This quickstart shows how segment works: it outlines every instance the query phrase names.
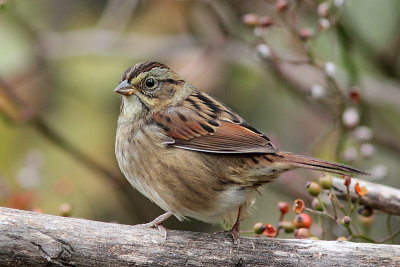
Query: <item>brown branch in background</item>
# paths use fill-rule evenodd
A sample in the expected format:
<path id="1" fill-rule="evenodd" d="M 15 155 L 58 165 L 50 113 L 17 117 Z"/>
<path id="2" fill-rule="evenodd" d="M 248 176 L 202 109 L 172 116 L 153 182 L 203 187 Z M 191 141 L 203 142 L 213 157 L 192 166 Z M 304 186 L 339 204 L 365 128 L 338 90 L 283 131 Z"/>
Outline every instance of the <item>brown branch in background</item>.
<path id="1" fill-rule="evenodd" d="M 0 90 L 3 94 L 0 104 L 0 115 L 9 122 L 20 122 L 24 121 L 28 119 L 32 113 L 30 108 L 26 106 L 24 102 L 19 97 L 14 89 L 0 76 Z"/>
<path id="2" fill-rule="evenodd" d="M 16 104 L 21 108 L 22 108 L 26 111 L 28 111 L 30 110 L 18 95 L 14 89 L 1 77 L 0 78 L 0 88 L 6 96 L 10 98 Z"/>
<path id="3" fill-rule="evenodd" d="M 378 210 L 389 214 L 400 215 L 400 190 L 398 189 L 380 184 L 365 181 L 354 178 L 350 179 L 352 184 L 360 183 L 360 187 L 367 187 L 368 193 L 360 198 L 356 193 L 353 186 L 350 187 L 350 196 L 353 202 L 359 201 L 360 204 L 376 210 Z M 348 199 L 347 190 L 343 179 L 333 177 L 333 190 L 338 198 L 345 201 Z"/>

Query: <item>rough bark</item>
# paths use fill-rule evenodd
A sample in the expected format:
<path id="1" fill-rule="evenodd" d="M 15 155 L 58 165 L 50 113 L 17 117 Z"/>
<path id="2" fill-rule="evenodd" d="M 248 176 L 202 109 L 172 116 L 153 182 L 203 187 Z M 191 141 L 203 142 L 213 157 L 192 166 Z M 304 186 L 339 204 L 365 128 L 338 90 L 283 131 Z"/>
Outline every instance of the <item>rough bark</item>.
<path id="1" fill-rule="evenodd" d="M 157 229 L 150 229 L 142 227 L 99 222 L 81 219 L 67 218 L 11 209 L 5 208 L 0 208 L 0 266 L 181 266 L 400 266 L 400 246 L 331 241 L 249 238 L 242 238 L 239 249 L 232 243 L 232 239 L 226 234 L 222 233 L 216 234 L 175 231 L 169 230 L 166 242 L 163 245 L 163 237 Z"/>
<path id="2" fill-rule="evenodd" d="M 373 209 L 379 210 L 389 214 L 400 215 L 400 190 L 395 188 L 379 184 L 352 178 L 352 182 L 349 188 L 351 197 L 354 202 L 358 197 L 354 190 L 354 186 L 357 182 L 360 183 L 360 186 L 364 186 L 368 189 L 368 193 L 360 199 L 360 204 L 370 207 Z M 344 180 L 339 178 L 333 178 L 333 188 L 336 196 L 343 200 L 347 200 L 347 192 L 346 188 L 344 184 Z"/>

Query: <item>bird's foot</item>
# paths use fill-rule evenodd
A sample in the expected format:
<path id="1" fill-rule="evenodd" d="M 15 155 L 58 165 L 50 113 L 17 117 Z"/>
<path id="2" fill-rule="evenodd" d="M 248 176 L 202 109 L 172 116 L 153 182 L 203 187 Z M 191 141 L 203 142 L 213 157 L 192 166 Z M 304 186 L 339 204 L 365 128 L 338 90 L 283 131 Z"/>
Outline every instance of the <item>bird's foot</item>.
<path id="1" fill-rule="evenodd" d="M 240 239 L 240 223 L 235 223 L 235 224 L 230 230 L 220 231 L 215 232 L 212 234 L 222 234 L 227 235 L 233 238 L 233 242 L 239 249 Z"/>
<path id="2" fill-rule="evenodd" d="M 163 222 L 173 214 L 171 212 L 167 212 L 159 216 L 152 221 L 148 223 L 136 225 L 138 226 L 152 228 L 157 228 L 163 236 L 164 238 L 162 245 L 164 245 L 166 241 L 167 237 L 167 229 L 163 226 Z"/>
<path id="3" fill-rule="evenodd" d="M 240 241 L 240 221 L 237 221 L 233 226 L 231 230 L 230 231 L 231 234 L 233 239 L 234 244 L 236 244 L 239 249 Z"/>

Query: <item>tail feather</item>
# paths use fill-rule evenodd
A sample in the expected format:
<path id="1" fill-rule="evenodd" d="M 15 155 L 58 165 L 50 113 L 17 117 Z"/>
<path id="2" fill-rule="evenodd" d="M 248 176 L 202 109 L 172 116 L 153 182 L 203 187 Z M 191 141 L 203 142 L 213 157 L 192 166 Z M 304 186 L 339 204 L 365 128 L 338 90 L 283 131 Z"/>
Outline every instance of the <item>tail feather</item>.
<path id="1" fill-rule="evenodd" d="M 369 175 L 368 173 L 362 171 L 352 167 L 343 164 L 330 162 L 319 159 L 301 155 L 295 154 L 288 152 L 281 152 L 277 155 L 281 156 L 281 160 L 285 162 L 290 163 L 293 167 L 297 167 L 310 169 L 327 172 L 340 174 L 342 175 L 346 174 Z"/>

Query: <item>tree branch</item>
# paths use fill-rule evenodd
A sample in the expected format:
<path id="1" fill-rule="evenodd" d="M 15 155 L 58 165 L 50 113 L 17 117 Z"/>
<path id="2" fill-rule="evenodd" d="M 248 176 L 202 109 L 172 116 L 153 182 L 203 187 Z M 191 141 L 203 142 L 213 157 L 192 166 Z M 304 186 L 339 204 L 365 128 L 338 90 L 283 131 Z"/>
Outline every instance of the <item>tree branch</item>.
<path id="1" fill-rule="evenodd" d="M 350 194 L 353 201 L 359 198 L 358 197 L 354 190 L 354 185 L 358 182 L 362 188 L 364 186 L 368 189 L 368 193 L 360 198 L 360 204 L 367 206 L 373 209 L 379 210 L 387 213 L 396 215 L 400 215 L 400 190 L 398 189 L 380 184 L 369 182 L 362 180 L 352 178 L 352 182 L 350 186 Z M 333 178 L 333 188 L 334 192 L 339 199 L 346 200 L 347 196 L 346 186 L 344 184 L 344 180 L 339 178 Z"/>
<path id="2" fill-rule="evenodd" d="M 176 231 L 168 230 L 168 237 L 163 246 L 163 236 L 155 229 L 150 229 L 142 227 L 99 222 L 80 219 L 60 217 L 5 208 L 0 208 L 0 266 L 7 266 L 151 266 L 266 266 L 286 265 L 295 266 L 369 266 L 373 265 L 382 266 L 400 266 L 399 245 L 384 245 L 331 241 L 249 238 L 242 238 L 240 248 L 236 248 L 229 236 L 223 233 L 213 234 Z"/>

